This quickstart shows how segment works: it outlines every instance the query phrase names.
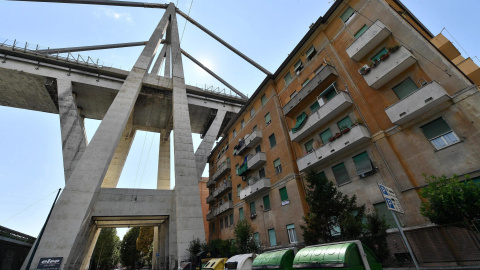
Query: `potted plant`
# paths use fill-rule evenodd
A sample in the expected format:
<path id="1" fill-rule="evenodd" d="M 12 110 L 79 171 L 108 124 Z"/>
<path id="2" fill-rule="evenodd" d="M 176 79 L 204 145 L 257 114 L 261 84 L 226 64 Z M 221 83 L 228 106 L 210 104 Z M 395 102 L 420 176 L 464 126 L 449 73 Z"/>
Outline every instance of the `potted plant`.
<path id="1" fill-rule="evenodd" d="M 329 142 L 333 142 L 336 138 L 333 136 L 329 138 Z"/>
<path id="2" fill-rule="evenodd" d="M 359 68 L 359 72 L 361 75 L 365 75 L 366 73 L 366 68 L 364 65 L 360 70 Z"/>
<path id="3" fill-rule="evenodd" d="M 380 60 L 382 61 L 386 61 L 384 60 L 388 59 L 389 55 L 389 52 L 386 53 L 380 56 Z"/>
<path id="4" fill-rule="evenodd" d="M 388 51 L 392 53 L 398 50 L 399 49 L 399 45 L 395 45 L 393 46 L 388 48 Z"/>
<path id="5" fill-rule="evenodd" d="M 336 133 L 335 137 L 336 139 L 342 136 L 342 135 L 341 131 L 340 133 Z"/>
<path id="6" fill-rule="evenodd" d="M 350 128 L 348 127 L 343 127 L 341 130 L 342 134 L 345 134 L 349 132 L 350 130 Z"/>

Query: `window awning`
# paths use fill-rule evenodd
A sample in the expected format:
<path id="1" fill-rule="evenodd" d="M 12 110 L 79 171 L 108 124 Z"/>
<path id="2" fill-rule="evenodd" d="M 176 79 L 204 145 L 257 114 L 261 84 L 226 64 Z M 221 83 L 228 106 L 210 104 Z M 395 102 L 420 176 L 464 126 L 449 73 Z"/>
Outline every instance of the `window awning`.
<path id="1" fill-rule="evenodd" d="M 292 133 L 296 133 L 297 132 L 302 128 L 305 123 L 307 118 L 308 118 L 307 114 L 304 112 L 299 116 L 297 118 L 296 125 L 291 129 Z"/>
<path id="2" fill-rule="evenodd" d="M 286 249 L 282 250 L 263 253 L 257 256 L 253 262 L 252 266 L 252 270 L 278 269 L 285 270 L 292 270 L 292 265 L 294 257 L 294 253 L 292 249 Z"/>
<path id="3" fill-rule="evenodd" d="M 237 175 L 242 176 L 246 173 L 248 169 L 247 162 L 243 163 L 242 165 L 238 167 L 237 171 Z"/>

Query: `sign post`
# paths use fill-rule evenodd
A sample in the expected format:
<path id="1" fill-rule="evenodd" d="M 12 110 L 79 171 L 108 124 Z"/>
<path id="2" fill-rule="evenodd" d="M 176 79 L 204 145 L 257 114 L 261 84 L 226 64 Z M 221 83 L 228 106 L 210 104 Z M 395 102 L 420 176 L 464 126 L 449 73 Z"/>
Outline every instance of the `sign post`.
<path id="1" fill-rule="evenodd" d="M 405 244 L 409 252 L 417 270 L 421 269 L 420 268 L 407 239 L 399 222 L 395 212 L 399 212 L 403 214 L 404 214 L 404 211 L 400 203 L 392 189 L 386 186 L 379 183 L 378 184 L 379 188 L 385 200 L 387 207 L 391 212 L 393 216 L 400 233 Z"/>

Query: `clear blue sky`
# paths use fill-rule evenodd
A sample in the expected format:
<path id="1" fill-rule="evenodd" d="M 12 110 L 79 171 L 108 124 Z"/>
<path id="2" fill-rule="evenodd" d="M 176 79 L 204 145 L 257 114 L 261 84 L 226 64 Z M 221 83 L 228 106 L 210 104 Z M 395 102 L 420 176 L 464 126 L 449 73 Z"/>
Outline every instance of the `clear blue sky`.
<path id="1" fill-rule="evenodd" d="M 64 182 L 60 132 L 58 115 L 0 107 L 0 225 L 37 237 L 45 220 L 57 189 L 64 187 Z M 142 41 L 147 40 L 163 14 L 163 10 L 153 9 L 65 4 L 18 2 L 0 1 L 0 40 L 13 39 L 49 47 L 64 47 Z M 334 1 L 320 0 L 233 1 L 195 0 L 192 5 L 190 16 L 273 73 L 308 30 L 309 25 L 326 12 Z M 480 56 L 480 31 L 475 19 L 480 9 L 480 1 L 404 0 L 404 4 L 414 13 L 433 34 L 438 34 L 445 26 L 471 57 Z M 242 92 L 250 96 L 266 76 L 194 26 L 187 22 L 181 47 Z M 158 134 L 138 132 L 118 186 L 132 188 L 155 188 L 158 157 Z M 124 48 L 80 53 L 99 59 L 101 63 L 130 70 L 142 48 Z M 194 85 L 211 85 L 225 88 L 221 84 L 184 57 L 186 83 Z M 100 121 L 87 120 L 86 126 L 89 140 L 91 139 Z M 187 14 L 192 0 L 178 0 L 178 7 Z M 179 27 L 181 36 L 186 21 L 179 16 Z M 194 135 L 194 148 L 200 143 L 198 135 Z M 465 52 L 459 48 L 464 56 Z"/>

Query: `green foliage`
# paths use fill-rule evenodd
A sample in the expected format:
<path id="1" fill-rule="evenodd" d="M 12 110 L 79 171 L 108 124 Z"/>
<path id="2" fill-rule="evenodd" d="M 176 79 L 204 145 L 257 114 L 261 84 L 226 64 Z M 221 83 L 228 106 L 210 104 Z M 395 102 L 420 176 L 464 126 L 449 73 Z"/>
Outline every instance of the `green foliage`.
<path id="1" fill-rule="evenodd" d="M 202 251 L 203 251 L 202 246 L 202 244 L 199 238 L 194 238 L 191 242 L 190 240 L 189 246 L 187 249 L 187 250 L 189 253 L 190 262 L 195 262 L 196 260 L 196 255 Z"/>
<path id="2" fill-rule="evenodd" d="M 239 254 L 250 253 L 258 253 L 260 248 L 259 243 L 256 242 L 253 236 L 254 231 L 249 222 L 245 219 L 238 221 L 236 225 L 234 230 L 235 240 L 235 253 Z"/>
<path id="3" fill-rule="evenodd" d="M 138 227 L 132 227 L 125 235 L 121 243 L 120 256 L 122 264 L 123 265 L 127 267 L 133 268 L 135 267 L 135 263 L 140 259 L 140 252 L 136 247 L 136 242 L 138 237 L 140 233 L 140 228 Z"/>
<path id="4" fill-rule="evenodd" d="M 444 175 L 440 177 L 432 176 L 428 177 L 425 175 L 428 185 L 422 189 L 421 194 L 427 201 L 423 202 L 420 209 L 422 215 L 426 217 L 432 222 L 436 224 L 447 224 L 463 222 L 470 222 L 476 219 L 480 219 L 480 185 L 476 184 L 467 177 L 466 181 L 460 181 L 458 175 L 448 178 Z"/>
<path id="5" fill-rule="evenodd" d="M 211 253 L 212 257 L 224 257 L 228 258 L 234 255 L 235 255 L 233 251 L 234 251 L 233 244 L 231 240 L 227 240 L 215 239 L 211 241 L 206 245 L 206 250 L 203 251 L 207 251 Z"/>
<path id="6" fill-rule="evenodd" d="M 140 230 L 139 235 L 136 241 L 136 249 L 143 252 L 143 254 L 148 254 L 149 252 L 150 247 L 153 241 L 154 233 L 154 228 L 152 227 L 141 227 Z"/>
<path id="7" fill-rule="evenodd" d="M 357 206 L 356 196 L 349 197 L 339 192 L 333 184 L 325 177 L 312 171 L 307 174 L 306 180 L 307 182 L 306 200 L 311 211 L 303 217 L 305 224 L 301 226 L 306 245 L 310 245 L 349 240 L 360 240 L 370 248 L 382 262 L 389 254 L 386 238 L 386 230 L 388 227 L 384 218 L 379 216 L 377 212 L 365 214 L 365 205 Z"/>
<path id="8" fill-rule="evenodd" d="M 118 255 L 118 251 L 120 247 L 120 240 L 116 233 L 116 228 L 103 228 L 100 232 L 93 254 L 93 264 L 95 268 L 100 269 L 110 269 L 118 263 L 119 259 Z"/>

